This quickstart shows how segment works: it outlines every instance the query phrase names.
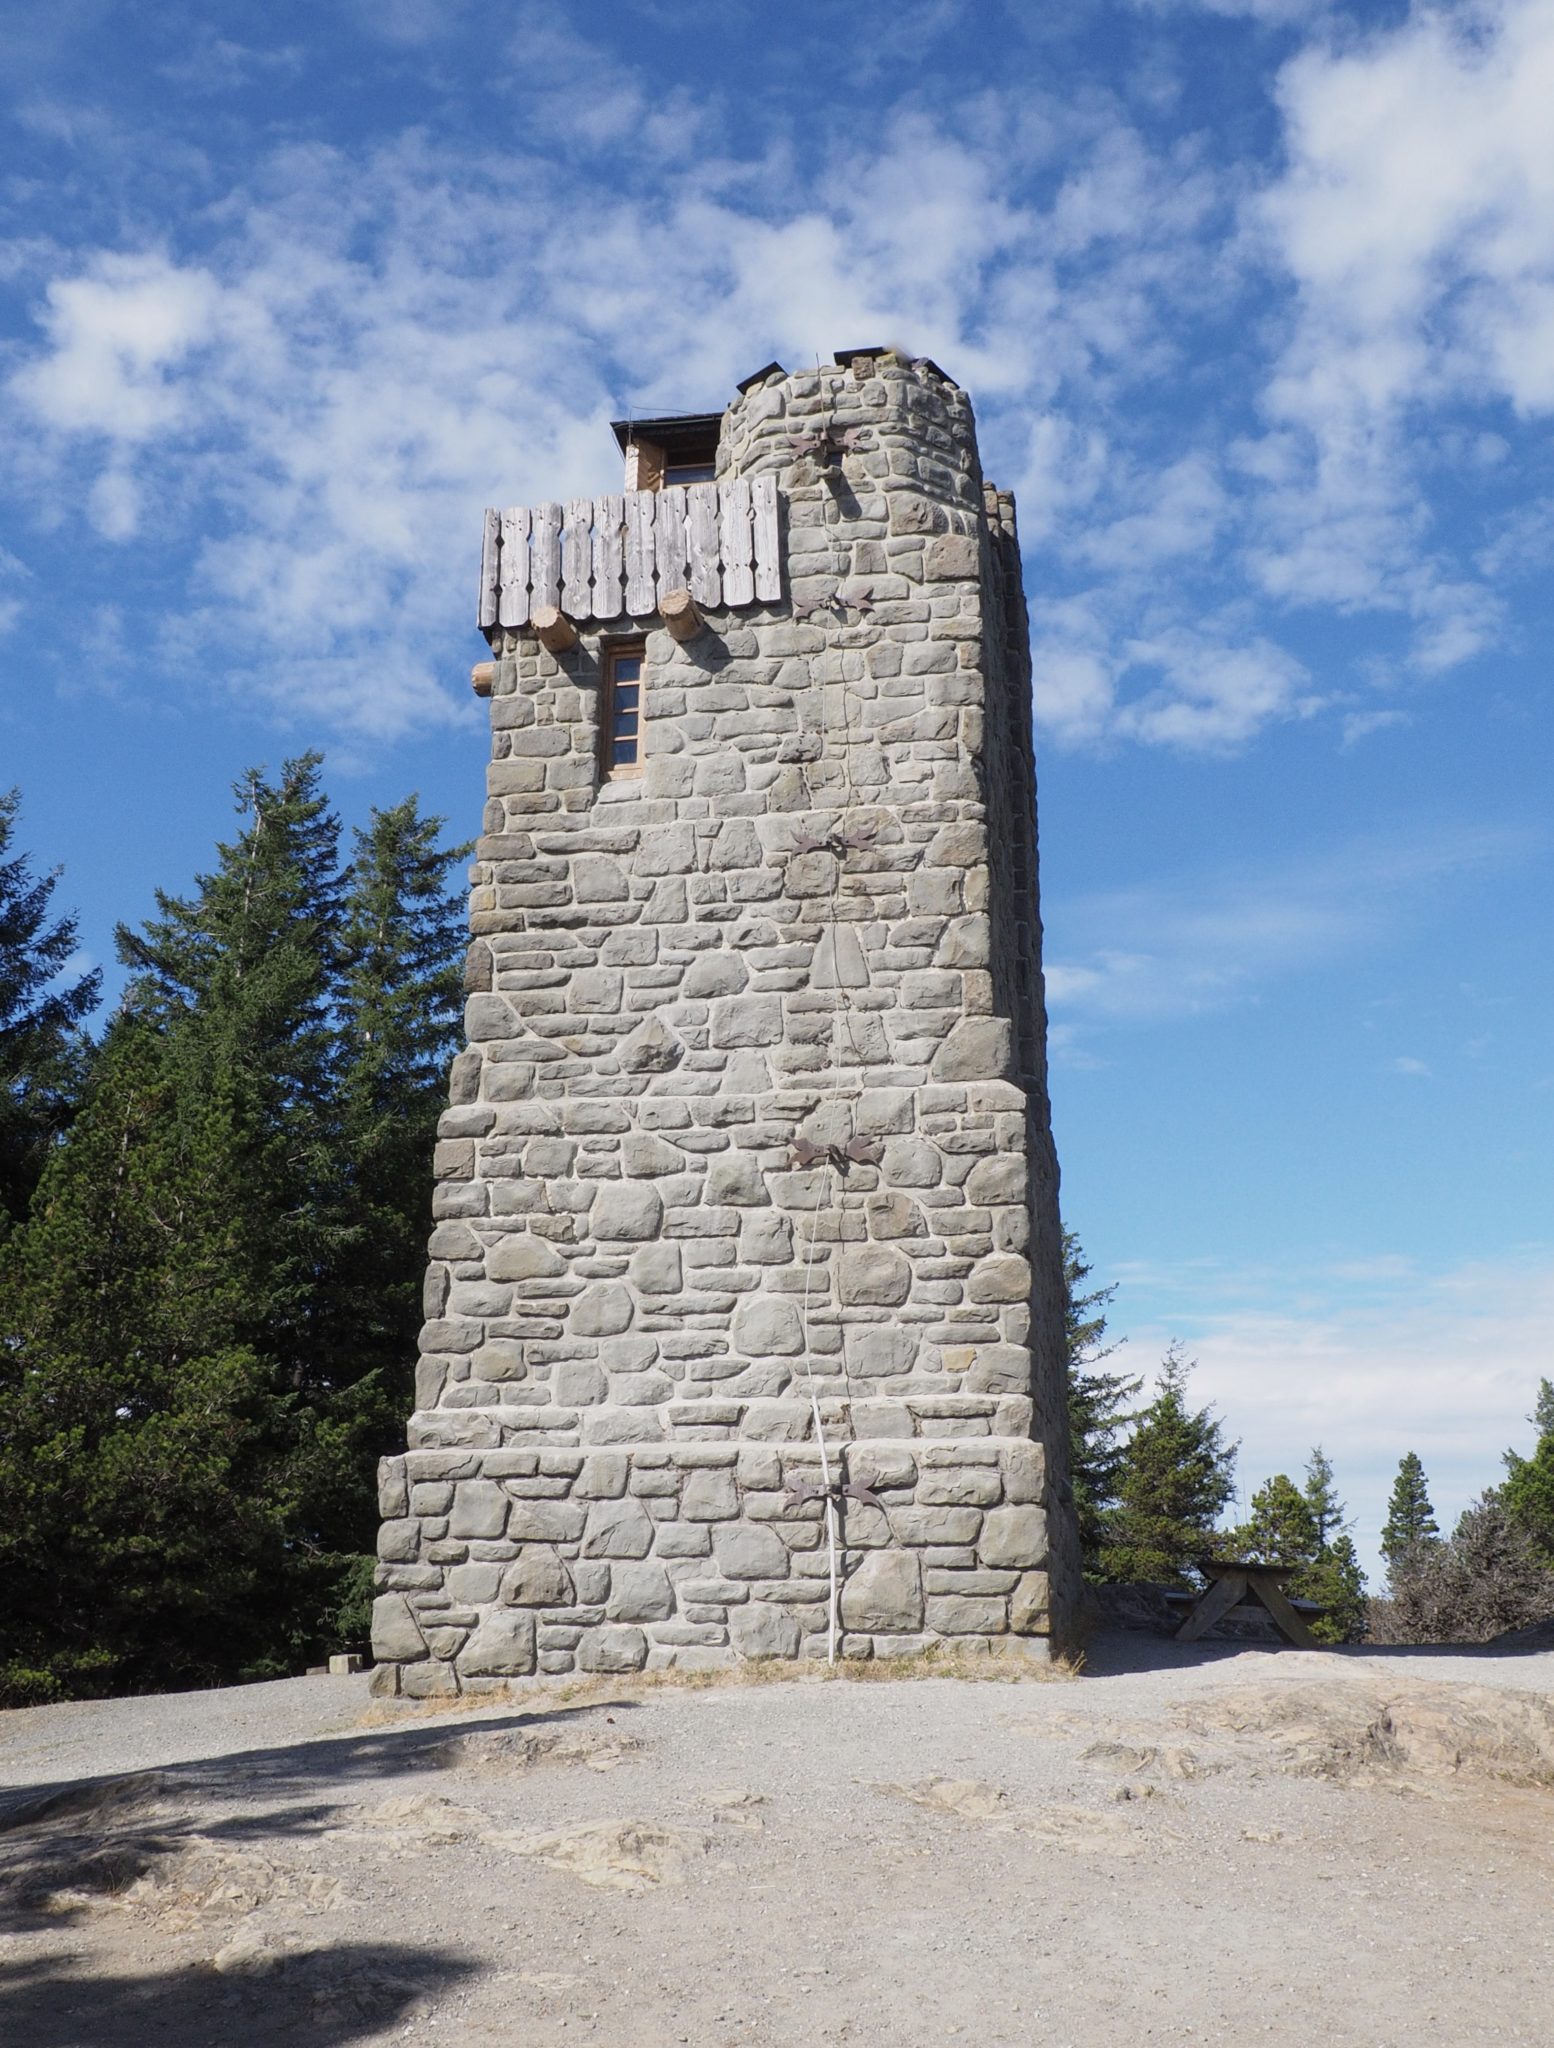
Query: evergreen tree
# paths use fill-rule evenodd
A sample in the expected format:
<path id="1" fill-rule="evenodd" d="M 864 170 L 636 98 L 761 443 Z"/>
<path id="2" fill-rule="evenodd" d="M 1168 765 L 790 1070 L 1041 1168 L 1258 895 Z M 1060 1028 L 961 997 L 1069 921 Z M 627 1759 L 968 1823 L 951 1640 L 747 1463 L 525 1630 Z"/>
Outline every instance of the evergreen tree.
<path id="1" fill-rule="evenodd" d="M 146 930 L 118 934 L 133 980 L 98 1061 L 86 1112 L 52 1157 L 26 1229 L 15 1234 L 0 1271 L 0 1495 L 16 1508 L 0 1552 L 0 1695 L 20 1699 L 277 1673 L 354 1634 L 371 1571 L 374 1458 L 397 1438 L 419 1317 L 416 1306 L 431 1200 L 430 1150 L 458 1008 L 461 937 L 446 881 L 460 851 L 442 851 L 412 801 L 373 816 L 348 878 L 338 874 L 338 830 L 319 788 L 317 756 L 239 782 L 240 832 L 186 899 L 163 895 Z"/>
<path id="2" fill-rule="evenodd" d="M 1174 1343 L 1162 1364 L 1155 1400 L 1142 1412 L 1128 1442 L 1117 1484 L 1118 1504 L 1107 1520 L 1102 1563 L 1106 1577 L 1115 1581 L 1148 1580 L 1184 1585 L 1194 1564 L 1222 1547 L 1214 1523 L 1232 1496 L 1236 1446 L 1224 1444 L 1221 1425 L 1210 1408 L 1190 1409 L 1185 1395 L 1192 1366 Z"/>
<path id="3" fill-rule="evenodd" d="M 9 1511 L 0 1521 L 0 1703 L 232 1678 L 264 1654 L 270 1632 L 264 1606 L 284 1567 L 285 1481 L 277 1465 L 289 1420 L 262 1360 L 234 1335 L 254 1280 L 234 1182 L 230 1092 L 218 1072 L 194 1090 L 175 1071 L 166 1040 L 144 1020 L 125 1014 L 110 1028 L 80 1117 L 44 1171 L 27 1228 L 15 1234 L 0 1263 L 0 1491 Z"/>
<path id="4" fill-rule="evenodd" d="M 1063 1237 L 1071 1472 L 1084 1568 L 1092 1575 L 1100 1571 L 1105 1519 L 1117 1500 L 1117 1481 L 1125 1457 L 1121 1439 L 1131 1417 L 1126 1407 L 1140 1393 L 1142 1379 L 1096 1370 L 1119 1347 L 1105 1344 L 1106 1312 L 1116 1291 L 1115 1285 L 1084 1291 L 1091 1272 L 1076 1234 L 1066 1230 Z"/>
<path id="5" fill-rule="evenodd" d="M 1323 1549 L 1314 1562 L 1292 1580 L 1290 1589 L 1296 1596 L 1318 1602 L 1324 1611 L 1309 1624 L 1318 1641 L 1355 1642 L 1363 1640 L 1367 1632 L 1366 1582 L 1352 1538 L 1346 1533 L 1340 1533 Z"/>
<path id="6" fill-rule="evenodd" d="M 1528 1419 L 1533 1425 L 1539 1439 L 1554 1433 L 1554 1382 L 1544 1376 L 1540 1381 L 1533 1411 Z"/>
<path id="7" fill-rule="evenodd" d="M 1336 1491 L 1334 1467 L 1319 1444 L 1311 1452 L 1304 1475 L 1303 1496 L 1312 1514 L 1315 1526 L 1318 1552 L 1325 1551 L 1346 1527 L 1346 1510 Z"/>
<path id="8" fill-rule="evenodd" d="M 1418 1549 L 1439 1541 L 1439 1529 L 1428 1494 L 1424 1468 L 1417 1454 L 1411 1451 L 1401 1459 L 1380 1541 L 1380 1549 L 1394 1578 L 1400 1563 Z"/>
<path id="9" fill-rule="evenodd" d="M 1542 1434 L 1530 1459 L 1509 1451 L 1505 1455 L 1507 1476 L 1498 1492 L 1507 1514 L 1546 1560 L 1554 1567 L 1554 1429 Z"/>
<path id="10" fill-rule="evenodd" d="M 348 874 L 340 937 L 342 973 L 338 1010 L 337 1119 L 342 1173 L 333 1263 L 321 1291 L 320 1370 L 314 1397 L 346 1435 L 352 1477 L 322 1496 L 319 1536 L 343 1554 L 373 1549 L 376 1530 L 375 1459 L 398 1441 L 414 1373 L 426 1241 L 431 1225 L 433 1147 L 462 1015 L 462 960 L 466 938 L 464 896 L 449 889 L 450 873 L 470 849 L 438 846 L 442 819 L 421 817 L 415 798 L 372 814 L 368 829 L 356 833 L 355 858 Z"/>
<path id="11" fill-rule="evenodd" d="M 312 1392 L 320 1362 L 316 1331 L 320 1277 L 329 1269 L 339 1222 L 341 1162 L 335 1091 L 336 1041 L 331 1012 L 339 966 L 342 885 L 338 870 L 338 825 L 319 787 L 320 756 L 309 754 L 285 763 L 278 783 L 249 770 L 234 788 L 243 830 L 234 842 L 218 846 L 219 864 L 188 899 L 157 893 L 158 916 L 140 933 L 118 928 L 119 955 L 134 977 L 127 1000 L 169 1036 L 189 1086 L 219 1074 L 230 1091 L 236 1199 L 245 1221 L 254 1287 L 238 1318 L 238 1336 L 259 1338 L 297 1391 Z"/>
<path id="12" fill-rule="evenodd" d="M 76 919 L 49 916 L 57 875 L 36 876 L 26 856 L 10 853 L 20 801 L 15 789 L 0 793 L 0 1236 L 23 1218 L 50 1151 L 66 1127 L 84 1076 L 85 1050 L 79 1027 L 98 1002 L 101 977 L 96 969 L 69 981 L 64 972 L 76 947 Z"/>
<path id="13" fill-rule="evenodd" d="M 1248 1520 L 1232 1531 L 1229 1542 L 1238 1555 L 1251 1561 L 1295 1567 L 1308 1566 L 1316 1560 L 1321 1548 L 1317 1522 L 1306 1496 L 1287 1475 L 1279 1474 L 1265 1482 L 1252 1496 Z"/>

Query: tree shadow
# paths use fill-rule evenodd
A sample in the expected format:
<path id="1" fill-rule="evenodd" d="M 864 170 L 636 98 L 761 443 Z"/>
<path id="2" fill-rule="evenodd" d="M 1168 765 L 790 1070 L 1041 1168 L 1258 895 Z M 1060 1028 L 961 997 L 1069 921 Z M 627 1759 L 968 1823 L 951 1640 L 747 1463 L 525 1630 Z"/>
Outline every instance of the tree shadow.
<path id="1" fill-rule="evenodd" d="M 0 2039 L 45 2048 L 199 2048 L 241 2040 L 246 2047 L 307 2037 L 313 2048 L 338 2048 L 412 2019 L 439 1995 L 468 1980 L 480 1967 L 474 1960 L 443 1950 L 390 1943 L 345 1943 L 306 1951 L 262 1953 L 223 1974 L 207 1965 L 143 1975 L 94 1974 L 74 1954 L 12 1963 L 0 1985 Z"/>
<path id="2" fill-rule="evenodd" d="M 128 1889 L 195 1844 L 220 1850 L 258 1849 L 270 1842 L 308 1837 L 336 1826 L 347 1805 L 319 1791 L 401 1778 L 408 1773 L 478 1765 L 480 1751 L 599 1716 L 621 1716 L 637 1702 L 604 1698 L 585 1705 L 377 1729 L 175 1763 L 143 1771 L 38 1784 L 12 1795 L 0 1809 L 0 1932 L 22 1933 L 66 1924 Z"/>

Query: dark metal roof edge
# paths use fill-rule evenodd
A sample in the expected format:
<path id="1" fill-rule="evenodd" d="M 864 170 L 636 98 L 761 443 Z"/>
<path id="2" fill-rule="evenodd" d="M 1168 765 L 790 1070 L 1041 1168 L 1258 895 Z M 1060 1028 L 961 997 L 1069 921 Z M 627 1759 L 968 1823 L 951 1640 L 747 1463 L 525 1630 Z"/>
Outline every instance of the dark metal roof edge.
<path id="1" fill-rule="evenodd" d="M 693 412 L 611 421 L 611 429 L 623 453 L 634 438 L 654 441 L 664 445 L 698 436 L 696 432 L 710 433 L 715 441 L 721 427 L 722 413 Z"/>
<path id="2" fill-rule="evenodd" d="M 787 375 L 784 367 L 780 362 L 773 360 L 741 381 L 735 386 L 738 393 L 743 394 L 775 372 L 781 375 Z"/>

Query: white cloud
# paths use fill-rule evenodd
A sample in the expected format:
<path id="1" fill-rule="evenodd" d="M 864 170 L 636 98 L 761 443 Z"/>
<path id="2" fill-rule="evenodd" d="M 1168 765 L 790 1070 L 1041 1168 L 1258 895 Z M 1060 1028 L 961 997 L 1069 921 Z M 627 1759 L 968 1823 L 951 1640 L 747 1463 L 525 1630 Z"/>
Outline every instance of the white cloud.
<path id="1" fill-rule="evenodd" d="M 1509 407 L 1528 417 L 1554 409 L 1554 132 L 1547 113 L 1554 86 L 1554 10 L 1546 0 L 1475 0 L 1452 9 L 1419 5 L 1400 26 L 1365 37 L 1315 43 L 1287 62 L 1278 83 L 1289 167 L 1257 199 L 1251 215 L 1297 295 L 1293 329 L 1263 393 L 1269 438 L 1260 453 L 1266 488 L 1248 552 L 1253 575 L 1272 596 L 1298 602 L 1399 611 L 1417 622 L 1414 663 L 1427 674 L 1453 668 L 1495 642 L 1504 627 L 1495 595 L 1451 565 L 1432 533 L 1432 503 L 1421 482 L 1422 459 L 1434 443 L 1419 422 L 1452 406 Z"/>
<path id="2" fill-rule="evenodd" d="M 565 78 L 566 93 L 534 90 L 460 146 L 411 132 L 375 151 L 284 145 L 162 247 L 0 250 L 35 279 L 37 340 L 14 355 L 4 423 L 28 502 L 60 521 L 82 506 L 102 539 L 195 548 L 186 597 L 146 638 L 169 660 L 220 633 L 244 696 L 382 734 L 457 714 L 438 677 L 461 668 L 478 508 L 611 478 L 605 420 L 616 410 L 715 403 L 769 354 L 797 365 L 854 342 L 896 341 L 945 363 L 977 396 L 990 468 L 1020 485 L 1033 570 L 1038 718 L 1052 740 L 1225 753 L 1289 721 L 1332 712 L 1349 743 L 1385 719 L 1282 645 L 1277 607 L 1315 604 L 1409 622 L 1413 671 L 1441 674 L 1505 635 L 1494 582 L 1534 546 L 1507 529 L 1471 564 L 1450 558 L 1419 472 L 1420 413 L 1482 400 L 1541 407 L 1551 217 L 1537 86 L 1548 74 L 1550 7 L 1504 0 L 1463 25 L 1423 12 L 1389 33 L 1314 43 L 1279 74 L 1289 164 L 1253 204 L 1251 164 L 1214 160 L 1209 137 L 1152 144 L 1104 96 L 1009 85 L 931 113 L 916 99 L 804 133 L 709 86 L 651 92 L 621 46 L 579 35 L 562 10 L 525 7 L 506 28 L 527 77 Z M 425 0 L 355 1 L 373 34 L 405 50 L 446 33 L 450 16 Z M 1207 393 L 1204 321 L 1234 322 L 1246 391 Z M 1456 463 L 1484 468 L 1496 424 L 1452 419 Z M 238 75 L 251 53 L 218 40 L 201 46 L 214 79 Z M 1417 168 L 1459 120 L 1467 137 L 1463 164 Z M 925 0 L 922 34 L 955 22 L 954 0 Z M 1215 0 L 1212 11 L 1287 18 L 1281 5 Z M 389 638 L 395 653 L 364 668 L 362 646 Z M 122 149 L 81 127 L 71 146 Z M 1242 432 L 1261 387 L 1263 430 Z"/>
<path id="3" fill-rule="evenodd" d="M 533 16 L 524 26 L 542 57 L 586 70 L 597 135 L 576 134 L 567 170 L 550 151 L 434 153 L 414 135 L 365 158 L 308 145 L 283 148 L 214 208 L 198 255 L 88 251 L 42 280 L 39 339 L 9 380 L 10 421 L 34 500 L 64 520 L 82 500 L 104 539 L 195 543 L 187 602 L 161 622 L 158 655 L 196 670 L 213 634 L 240 653 L 223 671 L 245 700 L 387 736 L 460 714 L 438 677 L 462 669 L 479 507 L 613 480 L 606 422 L 614 411 L 715 402 L 768 353 L 796 364 L 856 341 L 895 340 L 950 365 L 994 417 L 1020 418 L 1032 388 L 1069 374 L 1142 375 L 1172 270 L 1188 261 L 1183 238 L 1208 202 L 1202 179 L 1161 169 L 1112 116 L 978 104 L 962 129 L 903 108 L 865 137 L 850 123 L 815 160 L 800 162 L 774 132 L 744 156 L 719 156 L 691 120 L 641 140 L 642 88 L 628 68 Z M 1109 491 L 1096 552 L 1173 558 L 1214 527 L 1216 486 L 1208 465 L 1193 457 Z M 1051 414 L 1049 518 L 1100 475 L 1104 453 L 1094 430 Z M 1108 670 L 1103 656 L 1069 665 L 1070 728 L 1108 723 Z M 1047 209 L 1015 201 L 1010 157 L 1049 161 L 1062 130 L 1065 168 Z M 624 126 L 656 164 L 652 180 L 621 183 L 612 154 Z M 1151 710 L 1135 727 L 1149 737 L 1172 668 L 1152 656 Z"/>
<path id="4" fill-rule="evenodd" d="M 180 266 L 162 254 L 125 255 L 112 253 L 96 257 L 81 274 L 49 283 L 43 322 L 51 352 L 20 368 L 11 388 L 40 423 L 63 433 L 92 435 L 127 444 L 145 442 L 178 426 L 193 401 L 179 377 L 192 352 L 214 339 L 222 293 L 215 279 L 204 268 Z"/>
<path id="5" fill-rule="evenodd" d="M 1067 1044 L 1083 1046 L 1097 1028 L 1204 1013 L 1255 1000 L 1268 984 L 1378 942 L 1428 909 L 1438 912 L 1440 892 L 1455 879 L 1514 865 L 1530 845 L 1526 836 L 1504 828 L 1452 828 L 1437 821 L 1426 838 L 1353 841 L 1273 867 L 1165 876 L 1148 885 L 1073 899 L 1063 905 L 1064 924 L 1088 935 L 1088 951 L 1066 955 L 1060 930 L 1051 931 L 1046 975 L 1049 1006 L 1069 1034 Z"/>
<path id="6" fill-rule="evenodd" d="M 1242 1498 L 1274 1471 L 1298 1474 L 1311 1447 L 1319 1442 L 1336 1464 L 1340 1488 L 1359 1520 L 1358 1539 L 1371 1568 L 1398 1460 L 1411 1449 L 1423 1458 L 1438 1516 L 1446 1528 L 1472 1499 L 1503 1476 L 1501 1455 L 1507 1447 L 1528 1448 L 1526 1416 L 1540 1377 L 1550 1372 L 1549 1329 L 1554 1326 L 1554 1247 L 1533 1246 L 1493 1259 L 1432 1271 L 1387 1254 L 1321 1269 L 1236 1273 L 1210 1261 L 1165 1269 L 1120 1268 L 1119 1327 L 1131 1296 L 1151 1303 L 1152 1322 L 1133 1329 L 1128 1355 L 1136 1372 L 1176 1335 L 1200 1366 L 1191 1384 L 1195 1399 L 1216 1404 L 1231 1439 L 1240 1438 Z"/>
<path id="7" fill-rule="evenodd" d="M 1394 1073 L 1408 1078 L 1423 1079 L 1433 1078 L 1433 1070 L 1427 1062 L 1414 1056 L 1406 1055 L 1399 1055 L 1392 1060 L 1390 1070 Z"/>

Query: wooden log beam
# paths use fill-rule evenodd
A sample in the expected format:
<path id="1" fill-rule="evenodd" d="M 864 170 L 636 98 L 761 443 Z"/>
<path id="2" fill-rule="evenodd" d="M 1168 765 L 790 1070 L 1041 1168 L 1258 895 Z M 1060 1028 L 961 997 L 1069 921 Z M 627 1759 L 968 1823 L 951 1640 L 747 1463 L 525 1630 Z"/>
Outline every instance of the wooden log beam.
<path id="1" fill-rule="evenodd" d="M 577 645 L 578 637 L 574 623 L 555 605 L 537 605 L 533 610 L 531 624 L 542 645 L 554 654 L 570 650 Z"/>
<path id="2" fill-rule="evenodd" d="M 670 634 L 677 642 L 686 642 L 694 638 L 703 628 L 704 620 L 689 590 L 682 588 L 665 592 L 660 601 L 660 613 Z"/>
<path id="3" fill-rule="evenodd" d="M 496 670 L 496 662 L 487 662 L 474 665 L 471 670 L 471 686 L 477 696 L 488 697 L 492 694 Z"/>

